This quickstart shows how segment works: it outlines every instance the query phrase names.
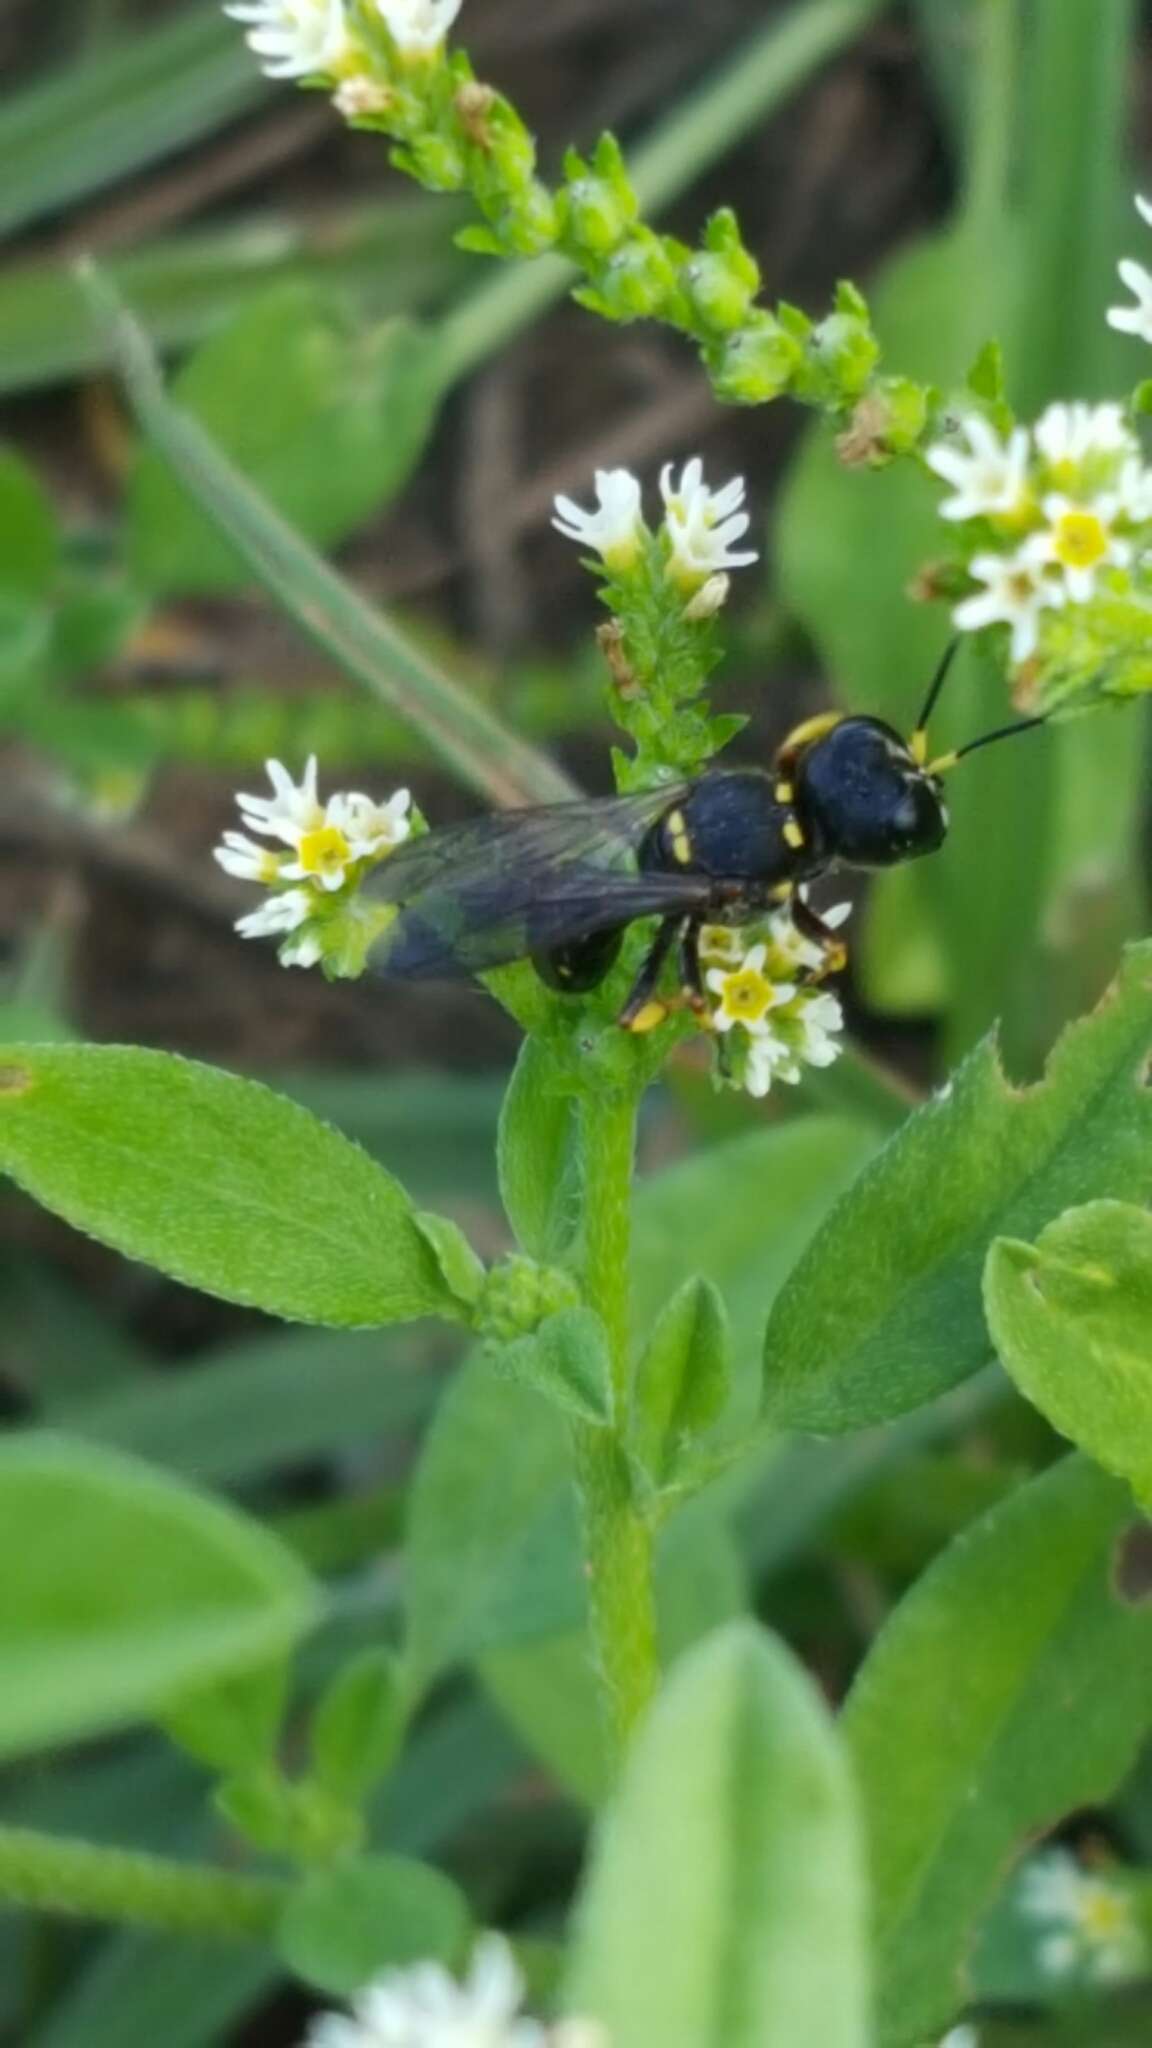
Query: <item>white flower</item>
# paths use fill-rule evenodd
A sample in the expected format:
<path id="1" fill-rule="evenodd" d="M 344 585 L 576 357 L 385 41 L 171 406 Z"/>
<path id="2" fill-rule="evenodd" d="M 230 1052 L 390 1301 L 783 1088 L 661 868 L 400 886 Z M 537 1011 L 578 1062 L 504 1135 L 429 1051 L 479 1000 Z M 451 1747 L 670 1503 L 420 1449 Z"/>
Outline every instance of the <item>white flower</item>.
<path id="1" fill-rule="evenodd" d="M 1108 324 L 1117 331 L 1134 335 L 1147 342 L 1152 342 L 1152 275 L 1139 263 L 1131 259 L 1122 259 L 1117 266 L 1121 281 L 1133 294 L 1135 303 L 1108 308 L 1106 316 Z"/>
<path id="2" fill-rule="evenodd" d="M 226 830 L 221 845 L 214 849 L 214 858 L 225 871 L 236 878 L 257 881 L 268 887 L 280 876 L 282 857 L 268 848 L 262 847 L 242 833 Z"/>
<path id="3" fill-rule="evenodd" d="M 926 452 L 928 466 L 953 487 L 954 495 L 943 500 L 939 508 L 941 516 L 950 520 L 965 520 L 980 516 L 1014 513 L 1027 497 L 1027 475 L 1029 459 L 1029 438 L 1025 428 L 1014 428 L 1005 444 L 984 416 L 973 413 L 958 423 L 968 442 L 968 453 L 948 443 L 938 443 Z"/>
<path id="4" fill-rule="evenodd" d="M 703 622 L 714 616 L 726 603 L 731 587 L 730 577 L 724 573 L 718 573 L 710 576 L 685 605 L 682 616 L 688 622 Z"/>
<path id="5" fill-rule="evenodd" d="M 747 533 L 751 521 L 743 508 L 745 489 L 743 478 L 735 478 L 715 493 L 703 481 L 703 461 L 697 456 L 684 465 L 678 485 L 674 480 L 672 464 L 666 465 L 661 474 L 660 486 L 665 508 L 666 529 L 671 545 L 669 568 L 678 581 L 695 584 L 705 581 L 715 573 L 754 563 L 758 559 L 756 551 L 734 552 L 734 544 Z"/>
<path id="6" fill-rule="evenodd" d="M 367 795 L 353 792 L 337 794 L 329 802 L 326 813 L 327 822 L 340 830 L 348 841 L 353 859 L 378 858 L 393 850 L 411 835 L 410 792 L 401 788 L 385 804 L 378 804 Z"/>
<path id="7" fill-rule="evenodd" d="M 394 99 L 393 89 L 386 84 L 366 74 L 357 74 L 342 80 L 333 96 L 333 105 L 340 114 L 349 120 L 380 114 L 388 110 Z"/>
<path id="8" fill-rule="evenodd" d="M 801 1076 L 790 1047 L 781 1039 L 768 1032 L 753 1037 L 749 1046 L 743 1077 L 743 1084 L 747 1092 L 755 1098 L 761 1098 L 769 1092 L 773 1080 L 778 1077 L 789 1082 L 797 1082 Z"/>
<path id="9" fill-rule="evenodd" d="M 272 798 L 239 794 L 237 800 L 244 822 L 250 830 L 268 837 L 278 838 L 295 850 L 303 834 L 320 829 L 325 824 L 325 813 L 317 794 L 317 759 L 310 756 L 301 782 L 297 786 L 279 760 L 268 760 L 266 770 L 275 792 Z"/>
<path id="10" fill-rule="evenodd" d="M 979 2048 L 978 2035 L 975 2028 L 965 2024 L 951 2029 L 941 2041 L 938 2048 Z"/>
<path id="11" fill-rule="evenodd" d="M 246 40 L 268 77 L 289 79 L 331 72 L 350 48 L 344 0 L 229 0 L 223 12 L 246 26 Z"/>
<path id="12" fill-rule="evenodd" d="M 403 51 L 430 52 L 439 46 L 458 15 L 463 0 L 376 0 L 377 9 L 396 46 Z"/>
<path id="13" fill-rule="evenodd" d="M 797 992 L 792 984 L 774 982 L 763 972 L 768 949 L 765 943 L 754 945 L 745 955 L 739 966 L 730 970 L 715 966 L 707 972 L 706 986 L 721 999 L 712 1014 L 712 1022 L 717 1031 L 727 1032 L 739 1023 L 751 1034 L 755 1035 L 768 1030 L 767 1015 L 774 1006 L 790 1001 Z"/>
<path id="14" fill-rule="evenodd" d="M 974 631 L 995 623 L 1007 623 L 1012 629 L 1012 661 L 1019 663 L 1030 657 L 1038 645 L 1040 612 L 1046 607 L 1064 605 L 1067 594 L 1062 584 L 1045 575 L 1045 556 L 1029 541 L 1013 555 L 983 553 L 974 556 L 968 567 L 972 576 L 987 586 L 984 591 L 963 600 L 953 611 L 953 621 L 961 631 Z"/>
<path id="15" fill-rule="evenodd" d="M 305 931 L 294 937 L 289 937 L 278 950 L 279 965 L 306 969 L 316 966 L 322 958 L 323 950 L 319 937 L 314 933 Z"/>
<path id="16" fill-rule="evenodd" d="M 698 946 L 699 954 L 703 962 L 720 966 L 737 966 L 743 959 L 748 947 L 742 927 L 708 924 L 700 927 Z"/>
<path id="17" fill-rule="evenodd" d="M 1018 1891 L 1020 1910 L 1029 1918 L 1049 1923 L 1052 1930 L 1039 1943 L 1038 1958 L 1042 1969 L 1055 1977 L 1077 1970 L 1100 1982 L 1122 1982 L 1143 1974 L 1150 1961 L 1149 1944 L 1137 1920 L 1132 1899 L 1120 1886 L 1083 1869 L 1071 1853 L 1056 1848 L 1034 1859 L 1020 1877 Z"/>
<path id="18" fill-rule="evenodd" d="M 798 1054 L 802 1063 L 819 1068 L 828 1067 L 839 1057 L 842 1047 L 840 1040 L 844 1022 L 842 1006 L 831 993 L 805 991 L 801 1002 L 797 1004 L 795 1020 L 799 1027 L 800 1039 Z"/>
<path id="19" fill-rule="evenodd" d="M 312 914 L 314 900 L 306 889 L 298 888 L 280 892 L 271 896 L 254 911 L 237 920 L 235 928 L 245 938 L 255 938 L 291 932 L 304 923 Z"/>
<path id="20" fill-rule="evenodd" d="M 565 2022 L 551 2034 L 535 2021 L 519 2016 L 525 1986 L 508 1945 L 500 1935 L 488 1934 L 477 1943 L 466 1980 L 459 1985 L 441 1965 L 428 1962 L 384 1974 L 354 2000 L 351 2017 L 329 2014 L 313 2022 L 305 2039 L 305 2048 L 550 2048 L 604 2048 L 600 2030 L 582 2021 Z"/>
<path id="21" fill-rule="evenodd" d="M 1118 480 L 1116 493 L 1123 516 L 1135 524 L 1142 524 L 1152 519 L 1152 474 L 1138 458 L 1130 458 L 1123 466 Z"/>
<path id="22" fill-rule="evenodd" d="M 567 537 L 598 552 L 610 570 L 624 570 L 634 562 L 644 533 L 639 480 L 626 469 L 595 472 L 597 503 L 595 511 L 586 512 L 570 498 L 561 494 L 555 498 L 554 527 Z"/>
<path id="23" fill-rule="evenodd" d="M 772 914 L 769 925 L 773 946 L 791 971 L 804 970 L 811 972 L 827 970 L 829 964 L 826 948 L 817 940 L 808 938 L 797 925 L 789 908 L 784 906 Z M 849 919 L 852 907 L 847 901 L 822 910 L 819 918 L 828 931 L 835 932 Z M 807 886 L 802 884 L 799 893 L 802 902 L 807 900 Z"/>
<path id="24" fill-rule="evenodd" d="M 1094 406 L 1078 401 L 1069 404 L 1056 403 L 1048 407 L 1033 429 L 1036 446 L 1060 482 L 1073 482 L 1075 469 L 1091 457 L 1131 455 L 1137 452 L 1137 445 L 1119 404 L 1107 403 Z"/>
<path id="25" fill-rule="evenodd" d="M 1122 506 L 1118 494 L 1105 494 L 1090 503 L 1080 504 L 1060 494 L 1052 494 L 1044 499 L 1043 511 L 1050 524 L 1044 533 L 1032 537 L 1027 545 L 1038 561 L 1054 563 L 1062 570 L 1069 597 L 1076 603 L 1087 602 L 1093 594 L 1098 570 L 1111 564 L 1123 566 L 1132 559 L 1132 545 L 1110 529 Z"/>

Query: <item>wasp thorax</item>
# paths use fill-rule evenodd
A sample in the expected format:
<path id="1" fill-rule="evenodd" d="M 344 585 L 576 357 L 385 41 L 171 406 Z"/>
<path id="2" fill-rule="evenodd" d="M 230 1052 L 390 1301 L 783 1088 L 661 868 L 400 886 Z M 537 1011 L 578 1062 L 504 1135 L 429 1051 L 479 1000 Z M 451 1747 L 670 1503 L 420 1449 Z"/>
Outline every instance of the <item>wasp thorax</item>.
<path id="1" fill-rule="evenodd" d="M 793 770 L 796 809 L 808 847 L 822 859 L 865 867 L 884 867 L 936 851 L 946 835 L 948 819 L 938 781 L 917 763 L 903 738 L 882 720 L 849 716 L 806 746 Z"/>

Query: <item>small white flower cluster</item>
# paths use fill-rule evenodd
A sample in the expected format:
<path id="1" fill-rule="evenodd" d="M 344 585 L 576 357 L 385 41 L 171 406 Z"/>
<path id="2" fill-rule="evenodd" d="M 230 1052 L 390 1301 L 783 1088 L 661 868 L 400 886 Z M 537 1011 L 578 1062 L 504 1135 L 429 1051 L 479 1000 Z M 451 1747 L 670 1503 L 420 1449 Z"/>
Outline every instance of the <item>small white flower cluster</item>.
<path id="1" fill-rule="evenodd" d="M 411 835 L 410 792 L 401 789 L 382 805 L 357 792 L 338 793 L 322 805 L 317 794 L 317 761 L 312 756 L 298 785 L 278 760 L 265 763 L 273 792 L 272 797 L 239 795 L 237 800 L 247 831 L 280 843 L 287 851 L 260 844 L 243 832 L 228 831 L 215 851 L 216 861 L 232 876 L 261 883 L 272 892 L 258 908 L 237 920 L 236 931 L 248 938 L 296 934 L 280 949 L 281 964 L 310 967 L 319 961 L 323 950 L 318 930 L 308 929 L 330 896 L 359 879 Z"/>
<path id="2" fill-rule="evenodd" d="M 804 1067 L 826 1067 L 842 1052 L 843 1011 L 836 997 L 799 979 L 803 974 L 824 972 L 828 964 L 823 950 L 799 931 L 787 907 L 773 913 L 762 933 L 749 946 L 747 933 L 736 927 L 705 926 L 701 932 L 700 956 L 706 968 L 706 988 L 713 999 L 708 1021 L 719 1034 L 741 1033 L 727 1043 L 737 1051 L 735 1077 L 753 1097 L 766 1096 L 774 1080 L 798 1084 Z M 849 916 L 851 907 L 844 903 L 822 914 L 825 925 L 834 930 Z"/>
<path id="3" fill-rule="evenodd" d="M 756 562 L 756 551 L 737 551 L 735 544 L 748 532 L 750 517 L 744 509 L 745 483 L 737 477 L 715 492 L 705 483 L 702 459 L 696 456 L 685 464 L 677 482 L 670 463 L 661 472 L 660 487 L 664 509 L 663 529 L 668 577 L 689 597 L 688 616 L 705 618 L 720 607 L 728 593 L 727 571 Z M 643 519 L 641 483 L 628 470 L 618 469 L 595 472 L 596 508 L 589 513 L 564 494 L 556 498 L 553 525 L 567 537 L 598 553 L 611 574 L 625 574 L 634 566 L 649 535 Z"/>
<path id="4" fill-rule="evenodd" d="M 1018 1881 L 1018 1902 L 1023 1915 L 1047 1925 L 1049 1930 L 1039 1943 L 1038 1960 L 1043 1971 L 1054 1978 L 1074 1974 L 1102 1984 L 1119 1984 L 1145 1975 L 1152 1964 L 1152 1946 L 1138 1921 L 1132 1896 L 1125 1888 L 1102 1875 L 1084 1869 L 1069 1851 L 1054 1848 L 1031 1860 Z"/>
<path id="5" fill-rule="evenodd" d="M 382 1975 L 355 1998 L 350 2015 L 327 2014 L 312 2022 L 302 2048 L 608 2048 L 602 2030 L 591 2022 L 571 2020 L 549 2029 L 520 2014 L 525 1986 L 507 1942 L 500 1935 L 488 1934 L 477 1943 L 467 1978 L 461 1985 L 438 1963 L 426 1962 Z"/>
<path id="6" fill-rule="evenodd" d="M 245 26 L 247 43 L 268 77 L 283 79 L 334 78 L 367 61 L 368 53 L 359 46 L 345 0 L 227 0 L 223 11 Z M 463 0 L 365 0 L 377 13 L 401 55 L 428 56 L 438 49 L 457 15 Z"/>
<path id="7" fill-rule="evenodd" d="M 1142 265 L 1131 259 L 1122 259 L 1118 266 L 1121 282 L 1133 293 L 1134 304 L 1110 308 L 1107 313 L 1108 323 L 1118 331 L 1133 335 L 1152 344 L 1152 275 Z M 1152 225 L 1152 203 L 1137 194 L 1135 201 L 1138 212 L 1147 224 Z"/>
<path id="8" fill-rule="evenodd" d="M 961 631 L 975 631 L 996 623 L 1010 626 L 1012 659 L 1018 664 L 1036 653 L 1042 612 L 1091 601 L 1103 571 L 1127 568 L 1147 537 L 1144 531 L 1152 517 L 1152 473 L 1143 464 L 1138 442 L 1117 404 L 1076 403 L 1051 405 L 1031 429 L 1015 427 L 1005 442 L 982 415 L 974 413 L 959 421 L 954 437 L 927 450 L 927 465 L 953 488 L 940 507 L 941 517 L 956 522 L 980 521 L 1002 546 L 976 551 L 969 564 L 970 575 L 985 587 L 956 606 L 953 620 Z"/>

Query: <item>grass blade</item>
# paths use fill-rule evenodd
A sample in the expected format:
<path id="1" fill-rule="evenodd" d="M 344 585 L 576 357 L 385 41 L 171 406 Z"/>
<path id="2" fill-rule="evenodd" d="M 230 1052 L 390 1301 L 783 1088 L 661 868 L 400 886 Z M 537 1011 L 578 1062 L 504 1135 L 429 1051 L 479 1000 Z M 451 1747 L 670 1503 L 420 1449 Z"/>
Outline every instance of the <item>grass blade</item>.
<path id="1" fill-rule="evenodd" d="M 568 777 L 546 757 L 524 743 L 427 660 L 383 615 L 373 609 L 271 509 L 192 418 L 169 401 L 150 343 L 107 279 L 85 265 L 83 277 L 142 426 L 194 498 L 225 533 L 280 604 L 336 662 L 384 700 L 408 724 L 415 728 L 461 780 L 498 805 L 561 800 L 575 793 Z"/>
<path id="2" fill-rule="evenodd" d="M 135 30 L 107 54 L 85 58 L 16 96 L 0 115 L 0 161 L 5 166 L 0 198 L 0 232 L 11 232 L 182 148 L 268 96 L 269 90 L 235 26 L 214 6 L 196 6 L 155 30 Z"/>

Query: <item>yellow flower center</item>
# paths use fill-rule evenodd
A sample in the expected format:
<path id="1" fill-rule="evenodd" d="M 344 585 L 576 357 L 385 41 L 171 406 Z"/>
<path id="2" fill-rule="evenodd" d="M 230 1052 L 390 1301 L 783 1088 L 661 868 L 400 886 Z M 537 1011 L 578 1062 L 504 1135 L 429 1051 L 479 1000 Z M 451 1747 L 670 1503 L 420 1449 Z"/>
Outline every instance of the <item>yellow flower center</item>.
<path id="1" fill-rule="evenodd" d="M 1061 515 L 1054 528 L 1053 545 L 1057 559 L 1068 568 L 1092 568 L 1107 555 L 1109 544 L 1108 532 L 1099 516 L 1094 511 L 1072 510 Z"/>
<path id="2" fill-rule="evenodd" d="M 724 1007 L 735 1018 L 745 1023 L 758 1022 L 773 1004 L 775 993 L 772 983 L 756 969 L 747 968 L 726 978 L 723 997 Z"/>
<path id="3" fill-rule="evenodd" d="M 1079 1917 L 1085 1935 L 1095 1941 L 1108 1941 L 1128 1933 L 1131 1926 L 1131 1909 L 1129 1900 L 1123 1895 L 1103 1885 L 1086 1888 L 1080 1902 Z"/>
<path id="4" fill-rule="evenodd" d="M 350 858 L 350 847 L 345 835 L 335 826 L 327 825 L 302 835 L 299 848 L 299 860 L 306 873 L 320 877 L 334 875 L 346 865 Z"/>

